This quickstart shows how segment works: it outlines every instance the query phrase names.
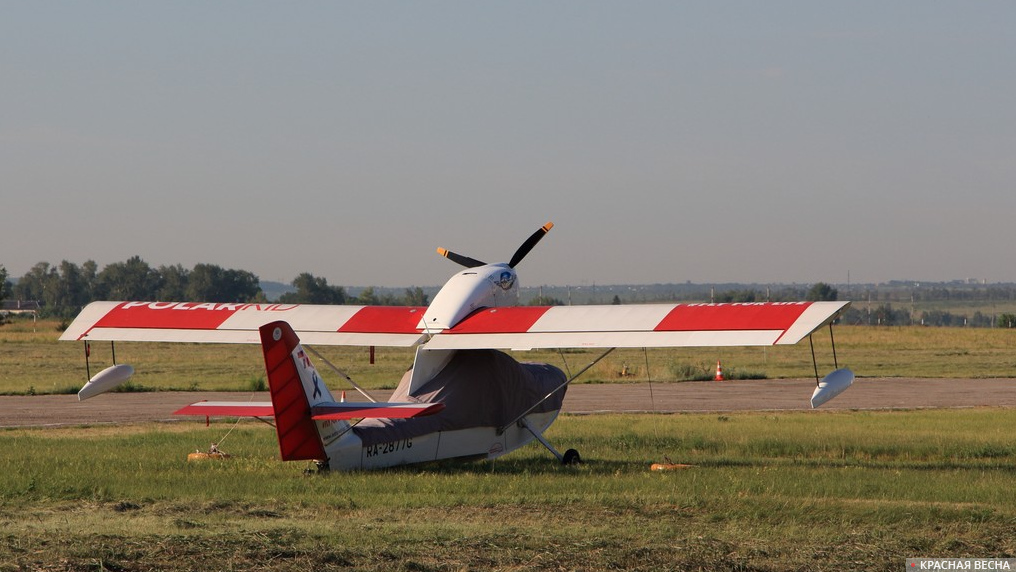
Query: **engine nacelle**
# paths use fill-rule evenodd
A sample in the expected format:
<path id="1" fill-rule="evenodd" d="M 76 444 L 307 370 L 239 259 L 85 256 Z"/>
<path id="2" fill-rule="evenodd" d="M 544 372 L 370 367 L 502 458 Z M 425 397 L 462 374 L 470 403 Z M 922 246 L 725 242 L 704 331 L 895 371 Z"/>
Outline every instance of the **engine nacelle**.
<path id="1" fill-rule="evenodd" d="M 505 263 L 483 265 L 463 271 L 453 276 L 435 296 L 433 301 L 427 309 L 419 327 L 425 330 L 434 332 L 454 327 L 457 323 L 477 309 L 518 305 L 518 289 L 516 272 Z"/>

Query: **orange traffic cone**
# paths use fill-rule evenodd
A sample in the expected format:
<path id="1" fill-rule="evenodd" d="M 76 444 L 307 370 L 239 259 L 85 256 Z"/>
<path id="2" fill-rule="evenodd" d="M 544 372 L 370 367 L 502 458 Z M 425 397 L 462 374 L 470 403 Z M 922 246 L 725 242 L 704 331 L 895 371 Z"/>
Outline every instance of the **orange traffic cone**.
<path id="1" fill-rule="evenodd" d="M 714 378 L 714 381 L 724 381 L 723 373 L 722 372 L 722 368 L 720 360 L 718 360 L 717 363 L 716 374 Z"/>
<path id="2" fill-rule="evenodd" d="M 345 403 L 346 401 L 346 392 L 343 390 L 341 393 L 340 401 L 341 403 Z"/>

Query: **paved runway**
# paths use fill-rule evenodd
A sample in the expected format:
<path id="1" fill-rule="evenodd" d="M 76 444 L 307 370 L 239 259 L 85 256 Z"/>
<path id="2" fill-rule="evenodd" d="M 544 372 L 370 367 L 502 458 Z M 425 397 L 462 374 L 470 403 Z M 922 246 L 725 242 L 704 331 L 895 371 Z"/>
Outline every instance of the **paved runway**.
<path id="1" fill-rule="evenodd" d="M 573 385 L 568 390 L 562 411 L 574 414 L 647 411 L 666 412 L 718 412 L 764 410 L 807 410 L 815 383 L 813 379 L 635 384 Z M 74 395 L 0 397 L 0 427 L 57 426 L 103 423 L 137 423 L 175 419 L 171 412 L 187 404 L 200 400 L 269 401 L 267 393 L 253 394 L 245 393 L 198 392 L 154 392 L 140 393 L 105 394 L 80 403 Z M 1016 379 L 953 379 L 866 378 L 856 380 L 852 388 L 820 408 L 825 410 L 975 407 L 1016 407 Z M 371 392 L 378 399 L 386 399 L 390 391 Z"/>

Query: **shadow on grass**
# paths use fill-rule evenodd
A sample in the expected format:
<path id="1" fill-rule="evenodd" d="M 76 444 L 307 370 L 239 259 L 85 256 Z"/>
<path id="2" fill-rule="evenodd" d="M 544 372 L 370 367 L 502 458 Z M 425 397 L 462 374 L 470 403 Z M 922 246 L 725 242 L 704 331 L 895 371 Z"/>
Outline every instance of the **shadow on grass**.
<path id="1" fill-rule="evenodd" d="M 592 459 L 571 465 L 564 465 L 549 453 L 544 457 L 515 457 L 491 460 L 462 458 L 458 459 L 449 459 L 370 470 L 353 471 L 364 474 L 379 474 L 414 475 L 418 474 L 476 476 L 489 474 L 542 476 L 553 475 L 610 475 L 648 470 L 650 462 L 640 462 Z M 341 471 L 313 473 L 318 475 L 347 474 Z"/>

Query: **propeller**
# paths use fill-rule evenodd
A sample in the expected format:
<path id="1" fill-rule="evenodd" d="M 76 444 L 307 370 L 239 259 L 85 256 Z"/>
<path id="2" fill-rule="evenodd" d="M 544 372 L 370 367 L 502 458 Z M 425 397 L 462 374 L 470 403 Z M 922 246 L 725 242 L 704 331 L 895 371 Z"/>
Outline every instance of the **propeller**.
<path id="1" fill-rule="evenodd" d="M 437 253 L 467 268 L 472 268 L 485 265 L 485 263 L 472 258 L 455 253 L 443 248 L 438 248 Z"/>
<path id="2" fill-rule="evenodd" d="M 513 268 L 523 260 L 523 259 L 553 226 L 553 222 L 548 222 L 529 237 L 516 251 L 508 265 Z M 458 254 L 443 248 L 438 248 L 437 253 L 446 258 L 467 268 L 472 268 L 485 265 L 485 263 L 470 257 Z"/>
<path id="3" fill-rule="evenodd" d="M 548 222 L 534 233 L 520 246 L 511 259 L 509 263 L 509 267 L 514 268 L 532 249 L 553 227 L 553 222 Z"/>

